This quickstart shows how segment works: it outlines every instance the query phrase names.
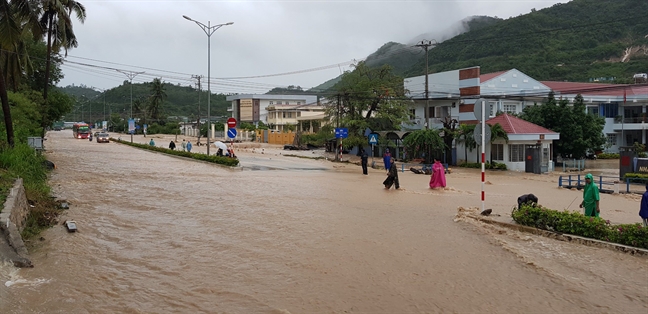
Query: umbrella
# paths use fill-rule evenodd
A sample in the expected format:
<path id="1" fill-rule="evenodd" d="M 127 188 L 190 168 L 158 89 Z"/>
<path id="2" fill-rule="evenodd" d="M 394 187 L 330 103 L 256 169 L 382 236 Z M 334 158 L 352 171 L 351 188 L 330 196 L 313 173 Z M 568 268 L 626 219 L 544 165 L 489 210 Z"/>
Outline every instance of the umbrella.
<path id="1" fill-rule="evenodd" d="M 215 141 L 214 143 L 215 147 L 222 149 L 224 150 L 222 151 L 227 151 L 227 145 L 224 143 L 220 141 Z"/>

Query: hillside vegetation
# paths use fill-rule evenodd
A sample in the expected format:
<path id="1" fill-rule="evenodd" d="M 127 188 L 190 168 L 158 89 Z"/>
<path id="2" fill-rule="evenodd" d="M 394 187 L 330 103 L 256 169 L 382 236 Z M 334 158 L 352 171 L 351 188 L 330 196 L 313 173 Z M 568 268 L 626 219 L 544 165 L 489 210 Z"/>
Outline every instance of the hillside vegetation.
<path id="1" fill-rule="evenodd" d="M 648 51 L 644 48 L 648 41 L 648 23 L 645 16 L 648 11 L 648 0 L 574 0 L 565 4 L 557 4 L 551 7 L 497 22 L 491 25 L 464 33 L 442 43 L 430 51 L 429 60 L 430 73 L 480 65 L 482 73 L 492 72 L 516 68 L 538 80 L 555 80 L 588 81 L 593 78 L 608 77 L 616 77 L 618 82 L 629 82 L 634 73 L 648 72 Z M 406 76 L 424 75 L 425 64 L 423 57 L 410 70 L 405 72 Z M 633 55 L 625 56 L 626 50 L 633 50 Z"/>
<path id="2" fill-rule="evenodd" d="M 162 104 L 162 111 L 164 116 L 183 116 L 192 119 L 198 119 L 198 101 L 199 93 L 197 89 L 190 86 L 183 86 L 163 83 L 167 97 Z M 85 121 L 95 121 L 103 119 L 104 109 L 104 94 L 89 87 L 82 85 L 80 86 L 69 86 L 58 88 L 62 91 L 76 98 L 77 103 L 73 112 L 66 117 L 67 120 L 79 120 L 83 109 L 83 116 Z M 105 91 L 106 117 L 113 113 L 121 114 L 122 118 L 126 118 L 130 115 L 131 105 L 131 90 L 129 81 L 125 81 L 122 85 Z M 151 94 L 151 82 L 145 83 L 133 83 L 132 94 L 134 106 L 132 115 L 137 116 L 137 102 L 145 104 Z M 228 116 L 227 108 L 232 104 L 226 101 L 226 94 L 212 94 L 211 99 L 211 117 Z M 207 118 L 207 91 L 200 92 L 200 117 Z"/>

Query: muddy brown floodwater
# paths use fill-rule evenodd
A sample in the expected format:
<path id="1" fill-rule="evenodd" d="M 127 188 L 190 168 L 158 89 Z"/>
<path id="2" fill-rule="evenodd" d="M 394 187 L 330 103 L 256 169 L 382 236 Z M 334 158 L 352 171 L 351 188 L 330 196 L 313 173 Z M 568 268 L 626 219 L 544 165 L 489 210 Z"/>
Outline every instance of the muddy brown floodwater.
<path id="1" fill-rule="evenodd" d="M 34 269 L 17 269 L 8 265 L 0 266 L 0 313 L 198 313 L 322 313 L 531 312 L 592 313 L 597 312 L 648 313 L 648 259 L 603 249 L 582 246 L 461 221 L 453 222 L 458 206 L 474 205 L 479 191 L 459 188 L 432 192 L 423 184 L 412 184 L 413 176 L 402 175 L 404 191 L 381 190 L 384 172 L 376 170 L 363 177 L 357 167 L 334 167 L 332 162 L 284 157 L 241 155 L 243 168 L 232 170 L 209 164 L 145 151 L 114 143 L 104 144 L 73 139 L 69 131 L 48 133 L 48 158 L 57 164 L 51 180 L 56 195 L 71 202 L 71 208 L 62 219 L 76 220 L 80 232 L 69 234 L 59 225 L 43 233 L 44 240 L 32 245 L 31 252 Z"/>

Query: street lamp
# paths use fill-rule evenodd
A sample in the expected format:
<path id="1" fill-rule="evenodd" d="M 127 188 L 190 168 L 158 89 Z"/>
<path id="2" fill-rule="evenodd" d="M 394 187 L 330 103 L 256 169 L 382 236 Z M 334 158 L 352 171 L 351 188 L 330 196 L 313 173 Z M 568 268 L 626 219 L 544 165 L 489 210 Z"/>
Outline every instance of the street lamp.
<path id="1" fill-rule="evenodd" d="M 115 69 L 119 72 L 126 75 L 129 78 L 130 82 L 130 102 L 131 106 L 130 111 L 130 117 L 129 121 L 133 119 L 132 108 L 133 104 L 132 93 L 132 86 L 133 86 L 132 82 L 133 78 L 140 74 L 146 73 L 144 71 L 140 72 L 126 71 Z M 131 144 L 133 141 L 133 132 L 129 132 L 131 133 Z"/>
<path id="2" fill-rule="evenodd" d="M 211 92 L 210 87 L 211 87 L 210 82 L 210 39 L 212 34 L 217 30 L 223 26 L 230 25 L 234 22 L 223 23 L 225 24 L 218 24 L 213 26 L 212 27 L 209 20 L 207 25 L 192 19 L 184 14 L 182 18 L 184 18 L 195 23 L 204 31 L 208 38 L 208 83 L 207 81 L 208 89 L 208 107 L 207 142 L 207 155 L 211 154 L 210 153 L 210 138 L 211 134 L 210 133 L 211 130 L 210 101 Z"/>

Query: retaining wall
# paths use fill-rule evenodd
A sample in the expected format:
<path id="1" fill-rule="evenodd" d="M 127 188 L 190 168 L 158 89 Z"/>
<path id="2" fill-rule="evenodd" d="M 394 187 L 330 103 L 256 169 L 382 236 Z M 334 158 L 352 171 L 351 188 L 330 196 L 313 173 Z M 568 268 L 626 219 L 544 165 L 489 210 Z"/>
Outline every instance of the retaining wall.
<path id="1" fill-rule="evenodd" d="M 24 229 L 26 220 L 29 213 L 29 205 L 27 201 L 22 179 L 18 178 L 10 191 L 4 204 L 4 208 L 0 214 L 0 230 L 6 241 L 16 254 L 10 254 L 14 252 L 5 252 L 5 258 L 10 259 L 17 267 L 31 267 L 32 265 L 29 259 L 28 252 L 23 241 L 20 233 Z"/>

